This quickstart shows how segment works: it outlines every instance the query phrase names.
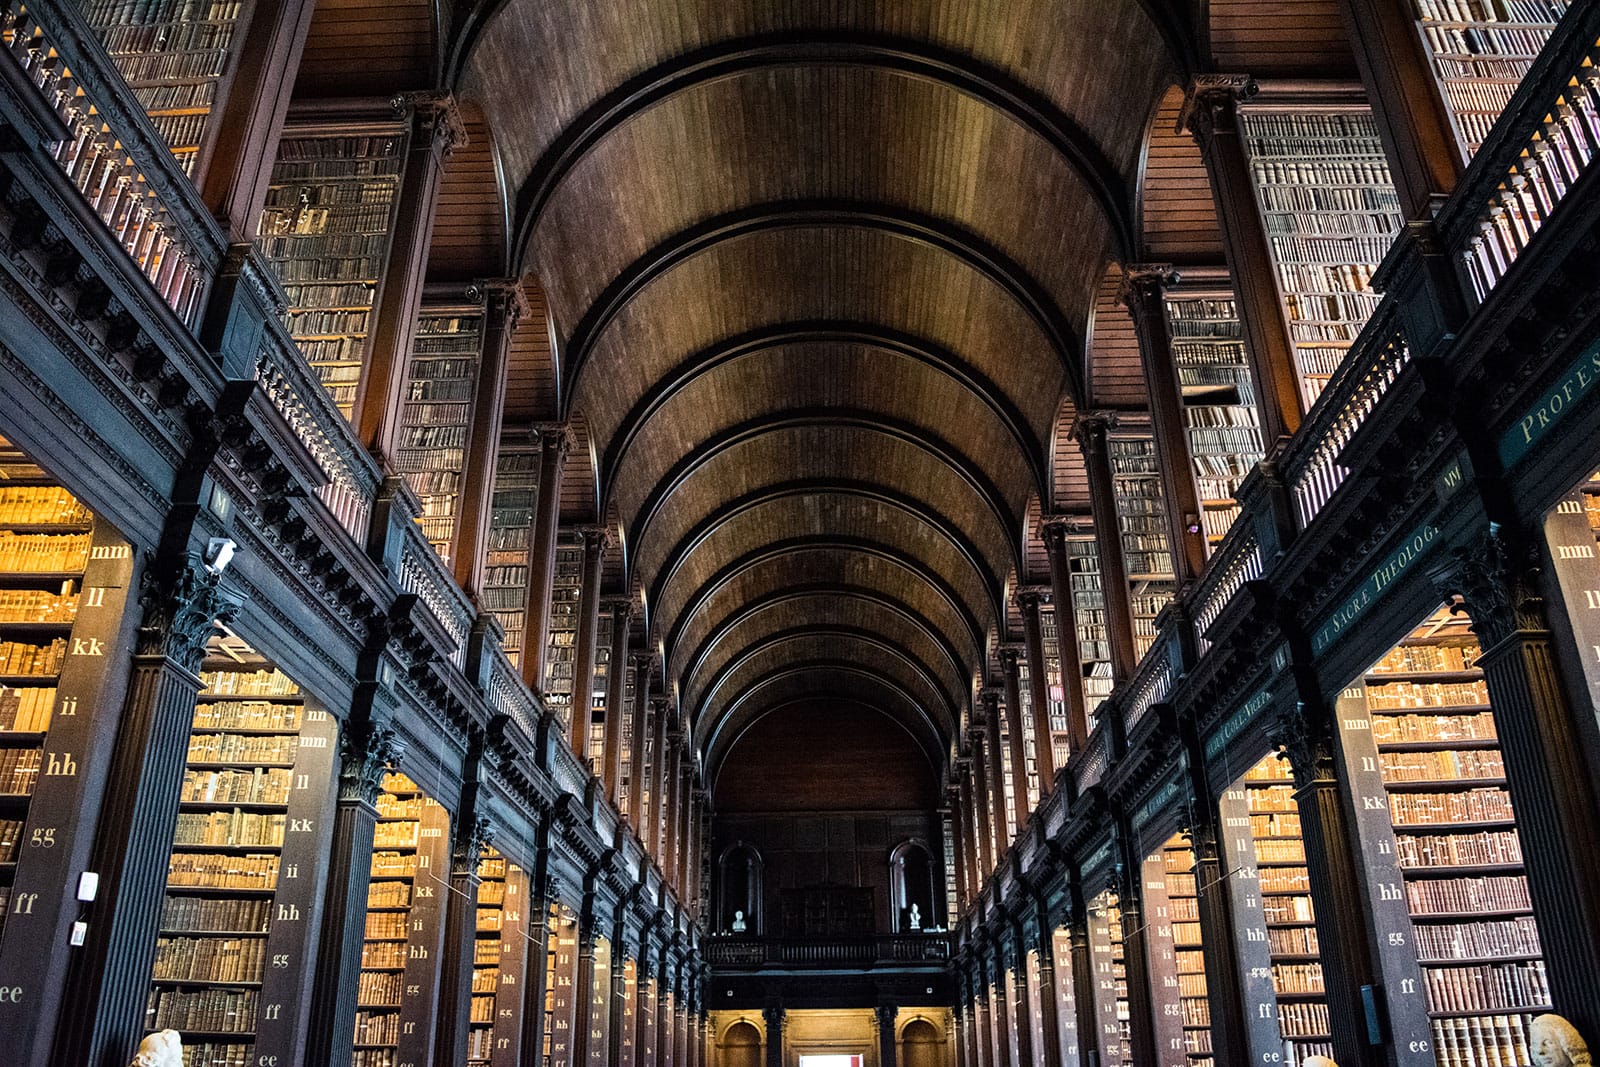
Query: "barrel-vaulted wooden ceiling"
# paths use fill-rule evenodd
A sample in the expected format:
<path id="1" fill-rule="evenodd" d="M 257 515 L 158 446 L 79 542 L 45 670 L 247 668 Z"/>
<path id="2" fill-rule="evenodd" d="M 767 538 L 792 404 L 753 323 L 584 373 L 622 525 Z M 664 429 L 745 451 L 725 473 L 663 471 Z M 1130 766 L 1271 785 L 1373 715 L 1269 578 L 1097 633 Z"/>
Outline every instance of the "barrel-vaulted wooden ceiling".
<path id="1" fill-rule="evenodd" d="M 1215 218 L 1185 210 L 1183 190 L 1139 206 L 1151 118 L 1177 112 L 1171 90 L 1207 39 L 1237 40 L 1228 26 L 1193 29 L 1193 7 L 1165 0 L 686 0 L 645 4 L 608 0 L 499 0 L 473 10 L 453 47 L 463 95 L 492 130 L 516 267 L 537 275 L 552 323 L 556 414 L 581 420 L 598 514 L 617 517 L 630 581 L 643 590 L 652 638 L 665 646 L 664 672 L 712 775 L 741 730 L 769 710 L 814 700 L 876 708 L 903 723 L 939 767 L 997 632 L 1006 633 L 1003 592 L 1038 566 L 1023 546 L 1043 501 L 1062 506 L 1062 444 L 1072 408 L 1097 402 L 1085 349 L 1110 262 L 1142 258 L 1146 231 L 1206 255 Z M 1198 160 L 1180 138 L 1152 159 L 1192 185 Z"/>

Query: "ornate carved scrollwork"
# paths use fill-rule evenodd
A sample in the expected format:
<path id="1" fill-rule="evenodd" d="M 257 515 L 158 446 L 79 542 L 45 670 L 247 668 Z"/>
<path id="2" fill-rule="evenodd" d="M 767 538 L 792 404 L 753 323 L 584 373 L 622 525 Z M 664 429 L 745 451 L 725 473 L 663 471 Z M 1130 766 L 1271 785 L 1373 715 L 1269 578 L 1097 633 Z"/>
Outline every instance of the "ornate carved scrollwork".
<path id="1" fill-rule="evenodd" d="M 1203 144 L 1218 131 L 1232 128 L 1235 124 L 1237 104 L 1255 95 L 1259 88 L 1254 79 L 1246 75 L 1218 74 L 1200 74 L 1195 76 L 1189 87 L 1179 118 L 1179 125 L 1194 134 Z"/>
<path id="2" fill-rule="evenodd" d="M 1540 568 L 1538 554 L 1531 540 L 1516 536 L 1497 523 L 1491 523 L 1470 545 L 1452 549 L 1443 563 L 1434 569 L 1432 576 L 1436 589 L 1447 598 L 1460 595 L 1472 629 L 1485 650 L 1491 649 L 1519 630 L 1546 630 L 1545 604 L 1536 587 Z"/>
<path id="3" fill-rule="evenodd" d="M 457 869 L 468 872 L 475 872 L 484 852 L 493 841 L 495 828 L 493 822 L 486 816 L 479 815 L 471 819 L 470 823 L 465 823 L 459 828 L 454 841 L 453 856 Z"/>
<path id="4" fill-rule="evenodd" d="M 385 773 L 398 767 L 405 751 L 405 744 L 390 724 L 369 719 L 347 725 L 340 737 L 341 768 L 340 773 L 340 799 L 350 801 L 358 800 L 370 805 L 376 803 Z"/>
<path id="5" fill-rule="evenodd" d="M 391 98 L 391 106 L 397 114 L 411 119 L 415 124 L 415 136 L 420 139 L 424 138 L 441 160 L 448 160 L 457 149 L 465 147 L 469 139 L 453 94 L 436 90 L 401 92 Z"/>
<path id="6" fill-rule="evenodd" d="M 1325 707 L 1312 705 L 1305 701 L 1297 701 L 1291 710 L 1284 711 L 1268 728 L 1269 739 L 1289 760 L 1297 787 L 1304 788 L 1315 782 L 1335 780 L 1333 719 Z"/>
<path id="7" fill-rule="evenodd" d="M 220 571 L 213 570 L 192 553 L 174 567 L 162 568 L 158 562 L 145 573 L 139 596 L 142 616 L 136 639 L 137 654 L 165 656 L 192 673 L 198 670 L 203 659 L 207 641 L 215 625 L 230 623 L 239 605 L 219 591 Z"/>

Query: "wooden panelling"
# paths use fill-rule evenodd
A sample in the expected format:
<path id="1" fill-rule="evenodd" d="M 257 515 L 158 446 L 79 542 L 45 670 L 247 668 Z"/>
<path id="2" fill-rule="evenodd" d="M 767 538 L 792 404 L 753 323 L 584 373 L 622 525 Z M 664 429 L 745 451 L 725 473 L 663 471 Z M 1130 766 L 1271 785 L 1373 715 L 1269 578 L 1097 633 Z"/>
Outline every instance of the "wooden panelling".
<path id="1" fill-rule="evenodd" d="M 428 277 L 434 281 L 469 281 L 479 278 L 504 276 L 508 269 L 505 251 L 505 209 L 495 169 L 494 148 L 489 128 L 478 107 L 469 103 L 462 106 L 462 116 L 469 143 L 455 150 L 445 165 L 441 179 L 429 252 Z"/>
<path id="2" fill-rule="evenodd" d="M 805 704 L 769 713 L 750 725 L 729 750 L 715 781 L 713 804 L 720 815 L 742 812 L 879 811 L 929 811 L 939 803 L 935 774 L 911 736 L 885 715 L 857 705 L 833 706 Z M 882 849 L 885 872 L 890 844 Z"/>
<path id="3" fill-rule="evenodd" d="M 1138 340 L 1130 313 L 1118 296 L 1122 269 L 1113 263 L 1104 273 L 1097 292 L 1089 349 L 1090 400 L 1094 407 L 1143 407 L 1146 402 L 1146 387 L 1140 358 Z"/>
<path id="4" fill-rule="evenodd" d="M 384 95 L 397 91 L 427 89 L 436 82 L 434 5 L 423 0 L 318 0 L 294 91 L 298 97 L 326 97 Z"/>
<path id="5" fill-rule="evenodd" d="M 568 421 L 572 442 L 561 482 L 561 520 L 563 524 L 593 524 L 599 521 L 592 440 L 584 414 L 580 411 L 574 413 Z"/>
<path id="6" fill-rule="evenodd" d="M 1195 139 L 1187 130 L 1177 129 L 1176 125 L 1183 98 L 1182 90 L 1174 86 L 1163 97 L 1150 127 L 1142 184 L 1141 231 L 1147 260 L 1178 263 L 1219 263 L 1223 255 L 1219 225 L 1207 173 Z"/>
<path id="7" fill-rule="evenodd" d="M 1211 47 L 1218 70 L 1263 75 L 1309 76 L 1353 73 L 1354 63 L 1337 0 L 1209 0 Z"/>
<path id="8" fill-rule="evenodd" d="M 1072 433 L 1076 417 L 1076 408 L 1069 399 L 1062 402 L 1052 433 L 1051 471 L 1054 512 L 1083 512 L 1089 509 L 1089 493 L 1086 473 L 1080 448 Z"/>
<path id="9" fill-rule="evenodd" d="M 523 282 L 530 311 L 520 321 L 512 338 L 508 354 L 506 395 L 504 421 L 508 427 L 555 419 L 555 378 L 548 311 L 542 288 L 530 277 Z"/>

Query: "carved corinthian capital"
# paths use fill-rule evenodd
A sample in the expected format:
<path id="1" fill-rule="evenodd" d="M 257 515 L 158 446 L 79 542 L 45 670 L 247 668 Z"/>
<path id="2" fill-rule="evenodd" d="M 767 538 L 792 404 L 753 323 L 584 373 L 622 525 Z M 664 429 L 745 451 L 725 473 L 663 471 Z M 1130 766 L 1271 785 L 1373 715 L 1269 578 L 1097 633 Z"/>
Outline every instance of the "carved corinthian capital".
<path id="1" fill-rule="evenodd" d="M 198 670 L 203 659 L 207 641 L 216 624 L 228 624 L 232 619 L 239 605 L 219 592 L 220 572 L 211 569 L 195 555 L 189 554 L 174 566 L 163 567 L 158 560 L 144 575 L 139 596 L 142 616 L 136 639 L 136 650 L 139 655 L 158 655 L 167 657 L 191 673 Z"/>
<path id="2" fill-rule="evenodd" d="M 357 800 L 370 804 L 376 803 L 385 773 L 398 767 L 405 750 L 404 742 L 389 723 L 366 720 L 347 724 L 340 737 L 341 762 L 340 779 L 340 796 L 342 800 Z"/>
<path id="3" fill-rule="evenodd" d="M 1433 569 L 1431 576 L 1439 593 L 1447 598 L 1459 595 L 1474 632 L 1485 651 L 1491 649 L 1519 630 L 1543 630 L 1547 628 L 1543 598 L 1536 589 L 1540 566 L 1538 554 L 1531 540 L 1517 536 L 1493 522 L 1469 546 L 1452 549 L 1444 561 Z"/>

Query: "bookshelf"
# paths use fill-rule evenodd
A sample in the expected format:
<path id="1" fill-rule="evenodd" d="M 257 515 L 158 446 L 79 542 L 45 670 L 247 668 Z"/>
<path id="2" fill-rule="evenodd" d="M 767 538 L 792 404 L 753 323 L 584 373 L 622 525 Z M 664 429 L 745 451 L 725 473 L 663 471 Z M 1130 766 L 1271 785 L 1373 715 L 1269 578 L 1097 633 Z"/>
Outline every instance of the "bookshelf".
<path id="1" fill-rule="evenodd" d="M 614 614 L 602 607 L 597 620 L 593 677 L 589 702 L 590 728 L 588 734 L 588 761 L 592 772 L 598 776 L 604 776 L 606 732 L 610 720 L 609 715 L 607 684 L 609 680 L 611 640 L 614 627 Z"/>
<path id="2" fill-rule="evenodd" d="M 527 872 L 490 846 L 481 858 L 477 873 L 479 877 L 467 1062 L 474 1067 L 517 1067 L 521 1042 L 522 992 L 526 982 L 528 933 L 526 928 L 529 885 Z"/>
<path id="3" fill-rule="evenodd" d="M 316 942 L 307 920 L 318 910 L 316 871 L 322 861 L 331 831 L 327 817 L 336 781 L 337 722 L 286 675 L 236 635 L 225 631 L 211 638 L 201 670 L 202 687 L 193 717 L 145 1021 L 146 1030 L 175 1029 L 184 1037 L 186 1067 L 225 1067 L 262 1058 L 293 1056 L 308 1007 L 292 972 L 315 956 Z"/>
<path id="4" fill-rule="evenodd" d="M 1095 985 L 1093 992 L 1096 1018 L 1099 1029 L 1099 1064 L 1103 1067 L 1131 1067 L 1130 1022 L 1126 972 L 1123 951 L 1122 924 L 1119 898 L 1113 890 L 1106 889 L 1090 900 L 1087 907 L 1089 944 Z"/>
<path id="5" fill-rule="evenodd" d="M 1225 793 L 1219 805 L 1223 828 L 1223 852 L 1227 867 L 1240 881 L 1232 894 L 1240 938 L 1236 945 L 1250 1020 L 1252 1049 L 1268 1048 L 1290 1067 L 1298 1067 L 1313 1055 L 1332 1056 L 1330 1025 L 1324 990 L 1319 946 L 1298 810 L 1289 764 L 1271 755 L 1253 767 Z"/>
<path id="6" fill-rule="evenodd" d="M 623 1001 L 621 1015 L 621 1030 L 618 1043 L 620 1064 L 624 1067 L 635 1067 L 639 1062 L 637 1058 L 638 1013 L 639 983 L 640 973 L 638 961 L 630 956 L 622 959 L 623 985 Z"/>
<path id="7" fill-rule="evenodd" d="M 1130 590 L 1136 656 L 1141 659 L 1157 636 L 1156 616 L 1171 602 L 1175 589 L 1165 502 L 1154 439 L 1146 434 L 1119 434 L 1109 437 L 1108 447 L 1120 529 Z"/>
<path id="8" fill-rule="evenodd" d="M 399 125 L 388 131 L 289 126 L 282 136 L 259 229 L 258 246 L 274 267 L 287 295 L 286 327 L 342 414 L 350 417 L 368 354 L 371 322 L 387 259 L 401 181 L 406 135 Z"/>
<path id="9" fill-rule="evenodd" d="M 1296 105 L 1292 110 L 1260 106 L 1242 108 L 1240 114 L 1253 181 L 1273 261 L 1279 293 L 1301 379 L 1303 406 L 1309 409 L 1380 301 L 1370 282 L 1402 226 L 1399 205 L 1375 123 L 1367 106 Z"/>
<path id="10" fill-rule="evenodd" d="M 580 537 L 563 533 L 558 540 L 553 570 L 544 697 L 547 707 L 570 732 L 572 724 L 573 680 L 575 664 L 579 604 L 581 595 L 584 551 Z"/>
<path id="11" fill-rule="evenodd" d="M 1216 293 L 1169 292 L 1166 303 L 1174 359 L 1183 398 L 1185 430 L 1201 503 L 1203 533 L 1210 548 L 1222 541 L 1240 512 L 1236 498 L 1239 485 L 1264 455 L 1256 403 L 1256 392 L 1244 346 L 1243 333 L 1231 291 Z"/>
<path id="12" fill-rule="evenodd" d="M 1523 864 L 1522 849 L 1485 682 L 1476 664 L 1481 651 L 1465 619 L 1442 607 L 1369 669 L 1362 683 L 1346 689 L 1339 708 L 1347 752 L 1358 755 L 1375 752 L 1387 832 L 1392 831 L 1394 862 L 1402 879 L 1405 899 L 1394 924 L 1410 934 L 1400 938 L 1420 970 L 1429 1026 L 1440 1067 L 1478 1067 L 1505 1062 L 1528 1063 L 1528 1026 L 1534 1015 L 1550 1010 L 1550 997 Z M 1369 730 L 1350 729 L 1365 720 Z"/>
<path id="13" fill-rule="evenodd" d="M 1175 835 L 1144 860 L 1143 879 L 1147 920 L 1146 938 L 1157 1047 L 1164 1063 L 1177 1067 L 1214 1067 L 1194 859 L 1192 852 L 1181 836 Z"/>
<path id="14" fill-rule="evenodd" d="M 1066 767 L 1068 755 L 1066 740 L 1069 730 L 1065 692 L 1059 649 L 1058 623 L 1054 607 L 1046 605 L 1040 608 L 1040 626 L 1048 704 L 1048 718 L 1052 739 L 1055 767 Z"/>
<path id="15" fill-rule="evenodd" d="M 448 305 L 430 304 L 419 311 L 392 463 L 395 471 L 403 476 L 417 496 L 422 510 L 418 520 L 428 541 L 445 562 L 450 564 L 459 510 L 459 496 L 466 459 L 465 450 L 472 420 L 483 338 L 484 314 L 481 304 Z"/>
<path id="16" fill-rule="evenodd" d="M 633 777 L 633 747 L 634 729 L 643 727 L 641 723 L 636 723 L 634 709 L 638 706 L 636 687 L 640 681 L 638 669 L 630 656 L 630 662 L 618 667 L 626 670 L 623 695 L 623 706 L 617 710 L 617 717 L 614 721 L 621 732 L 619 768 L 616 803 L 619 815 L 631 819 L 634 814 L 630 809 Z"/>
<path id="17" fill-rule="evenodd" d="M 571 1067 L 573 1028 L 576 1022 L 577 940 L 577 916 L 561 902 L 553 902 L 546 913 L 547 933 L 543 1033 L 542 1067 Z"/>
<path id="18" fill-rule="evenodd" d="M 449 814 L 403 773 L 385 775 L 379 795 L 353 1041 L 352 1067 L 396 1067 L 403 1062 L 427 1062 L 431 1055 L 438 964 L 443 939 L 444 877 L 449 861 Z"/>
<path id="19" fill-rule="evenodd" d="M 67 910 L 82 854 L 74 842 L 78 824 L 68 813 L 84 810 L 87 783 L 98 768 L 96 739 L 120 709 L 119 679 L 127 674 L 126 647 L 119 639 L 132 578 L 132 551 L 110 526 L 9 441 L 0 436 L 0 984 L 16 985 L 37 971 L 39 955 L 58 944 L 77 909 Z M 25 912 L 13 915 L 13 899 L 29 899 Z"/>
<path id="20" fill-rule="evenodd" d="M 520 666 L 525 633 L 532 529 L 538 488 L 539 456 L 537 450 L 527 445 L 513 445 L 503 441 L 497 458 L 484 571 L 483 607 L 495 618 L 504 632 L 503 649 L 513 666 Z"/>
<path id="21" fill-rule="evenodd" d="M 1074 533 L 1066 539 L 1073 617 L 1077 630 L 1088 725 L 1091 732 L 1097 722 L 1099 706 L 1111 695 L 1114 684 L 1109 635 L 1097 546 L 1092 533 Z"/>
<path id="22" fill-rule="evenodd" d="M 1470 162 L 1568 8 L 1567 0 L 1412 0 L 1418 29 L 1464 161 Z"/>
<path id="23" fill-rule="evenodd" d="M 230 67 L 236 35 L 251 6 L 244 0 L 92 0 L 83 7 L 84 17 L 96 31 L 108 55 L 186 174 L 192 178 Z"/>
<path id="24" fill-rule="evenodd" d="M 1040 802 L 1040 787 L 1037 762 L 1036 734 L 1033 725 L 1031 677 L 1030 665 L 1026 655 L 1019 655 L 1017 660 L 1018 670 L 1018 720 L 1021 724 L 1023 736 L 1024 769 L 1029 811 L 1033 810 Z"/>
<path id="25" fill-rule="evenodd" d="M 608 1067 L 610 1060 L 609 1038 L 610 1034 L 610 1006 L 612 991 L 612 974 L 613 960 L 610 940 L 603 936 L 597 936 L 593 947 L 592 976 L 589 988 L 584 991 L 588 998 L 588 1036 L 586 1046 L 589 1067 Z"/>

